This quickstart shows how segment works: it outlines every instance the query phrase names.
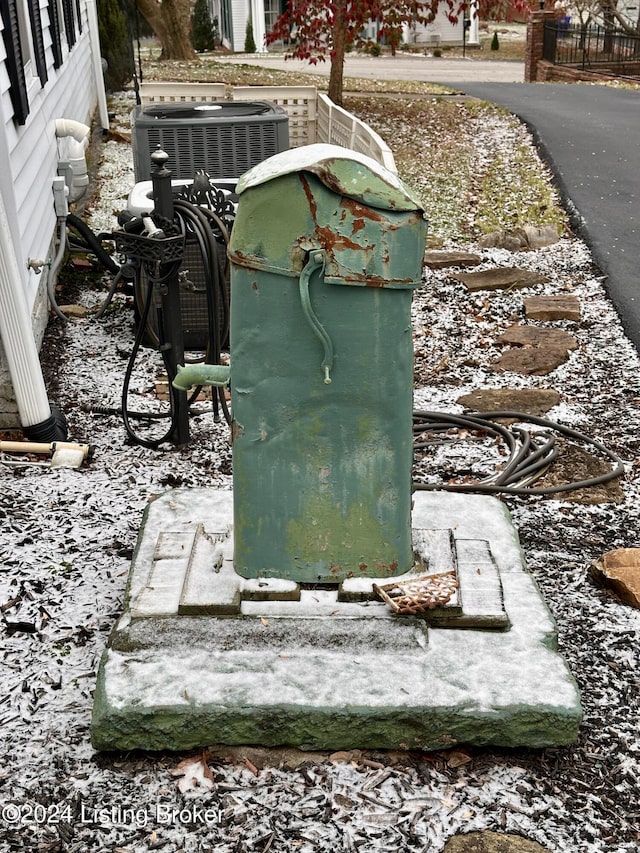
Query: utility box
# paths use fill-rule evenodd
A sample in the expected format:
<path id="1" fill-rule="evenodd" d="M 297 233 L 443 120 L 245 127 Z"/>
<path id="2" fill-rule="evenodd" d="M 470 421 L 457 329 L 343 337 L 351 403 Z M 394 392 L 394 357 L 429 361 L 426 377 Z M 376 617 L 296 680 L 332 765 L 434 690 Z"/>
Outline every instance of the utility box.
<path id="1" fill-rule="evenodd" d="M 234 518 L 234 559 L 236 572 L 247 578 L 278 577 L 305 583 L 338 583 L 351 576 L 384 577 L 404 573 L 412 567 L 411 506 L 413 350 L 411 311 L 412 292 L 421 283 L 427 224 L 419 201 L 396 176 L 370 158 L 335 145 L 310 145 L 275 156 L 241 176 L 237 189 L 239 202 L 229 250 L 231 262 L 231 383 L 233 420 Z"/>

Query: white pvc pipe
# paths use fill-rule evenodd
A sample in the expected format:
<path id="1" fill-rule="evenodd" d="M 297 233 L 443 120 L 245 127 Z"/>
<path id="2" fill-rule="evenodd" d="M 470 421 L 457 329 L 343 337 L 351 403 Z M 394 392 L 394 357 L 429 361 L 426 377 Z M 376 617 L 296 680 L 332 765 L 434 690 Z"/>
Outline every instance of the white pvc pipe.
<path id="1" fill-rule="evenodd" d="M 86 0 L 86 5 L 88 20 L 93 70 L 96 85 L 98 101 L 98 110 L 102 128 L 106 130 L 109 128 L 109 121 L 103 71 L 102 68 L 102 60 L 99 36 L 99 30 L 97 10 L 95 0 Z"/>
<path id="2" fill-rule="evenodd" d="M 89 133 L 91 128 L 84 123 L 70 119 L 60 118 L 55 120 L 55 130 L 56 136 L 60 138 L 71 137 L 81 144 Z"/>
<path id="3" fill-rule="evenodd" d="M 89 184 L 88 168 L 85 155 L 85 147 L 88 141 L 88 135 L 91 129 L 86 124 L 70 119 L 60 118 L 55 121 L 55 129 L 56 137 L 64 140 L 66 147 L 66 155 L 63 159 L 67 160 L 70 164 L 72 169 L 72 183 L 69 189 L 69 202 L 76 201 L 84 195 Z"/>
<path id="4" fill-rule="evenodd" d="M 27 427 L 39 425 L 51 418 L 51 412 L 34 337 L 30 314 L 24 293 L 24 283 L 14 249 L 4 203 L 0 193 L 0 334 L 17 404 L 21 425 Z"/>

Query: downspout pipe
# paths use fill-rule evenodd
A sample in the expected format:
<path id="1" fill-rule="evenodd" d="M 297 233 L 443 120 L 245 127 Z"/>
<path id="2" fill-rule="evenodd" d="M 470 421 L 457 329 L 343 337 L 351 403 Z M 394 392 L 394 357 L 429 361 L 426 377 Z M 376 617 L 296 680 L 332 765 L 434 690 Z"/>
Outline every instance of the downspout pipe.
<path id="1" fill-rule="evenodd" d="M 21 426 L 26 437 L 31 440 L 44 441 L 66 440 L 67 434 L 66 423 L 59 413 L 52 411 L 46 390 L 34 337 L 30 314 L 24 292 L 22 275 L 17 261 L 3 199 L 0 194 L 0 336 L 15 395 Z"/>
<path id="2" fill-rule="evenodd" d="M 89 31 L 92 63 L 97 93 L 98 105 L 98 110 L 101 127 L 105 130 L 109 130 L 109 120 L 105 86 L 102 65 L 102 61 L 99 34 L 99 27 L 97 11 L 96 0 L 86 0 L 86 6 L 89 25 Z"/>

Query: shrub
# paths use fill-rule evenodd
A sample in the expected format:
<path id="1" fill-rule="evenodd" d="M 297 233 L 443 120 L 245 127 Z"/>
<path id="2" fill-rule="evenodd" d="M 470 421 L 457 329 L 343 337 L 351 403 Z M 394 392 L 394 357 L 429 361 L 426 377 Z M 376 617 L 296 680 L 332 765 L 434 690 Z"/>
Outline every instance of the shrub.
<path id="1" fill-rule="evenodd" d="M 196 0 L 191 18 L 191 41 L 194 49 L 198 52 L 213 50 L 215 47 L 215 29 L 209 11 L 207 0 Z"/>
<path id="2" fill-rule="evenodd" d="M 491 51 L 495 51 L 499 50 L 499 42 L 498 35 L 497 31 L 495 31 L 490 46 Z"/>
<path id="3" fill-rule="evenodd" d="M 133 62 L 130 47 L 130 39 L 125 15 L 118 0 L 103 0 L 97 5 L 100 43 L 102 56 L 106 64 L 104 75 L 106 88 L 110 91 L 120 91 L 133 78 Z"/>
<path id="4" fill-rule="evenodd" d="M 248 20 L 246 26 L 244 49 L 244 53 L 255 53 L 257 48 L 254 39 L 252 23 Z"/>

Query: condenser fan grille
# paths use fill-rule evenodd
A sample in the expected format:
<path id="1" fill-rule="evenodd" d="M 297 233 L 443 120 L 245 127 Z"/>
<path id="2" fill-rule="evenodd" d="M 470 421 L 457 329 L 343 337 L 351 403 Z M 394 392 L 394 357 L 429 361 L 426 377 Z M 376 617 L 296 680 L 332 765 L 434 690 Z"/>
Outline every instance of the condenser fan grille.
<path id="1" fill-rule="evenodd" d="M 152 108 L 136 107 L 132 114 L 134 169 L 136 181 L 148 180 L 151 175 L 151 154 L 159 147 L 166 152 L 169 158 L 167 165 L 174 178 L 192 178 L 197 170 L 203 170 L 213 177 L 237 177 L 253 166 L 289 147 L 288 132 L 288 117 L 282 108 L 268 102 L 242 103 L 243 110 L 238 113 L 233 102 L 220 102 L 219 109 L 185 110 L 184 105 L 178 105 L 174 113 L 168 105 L 159 112 L 151 112 Z"/>

